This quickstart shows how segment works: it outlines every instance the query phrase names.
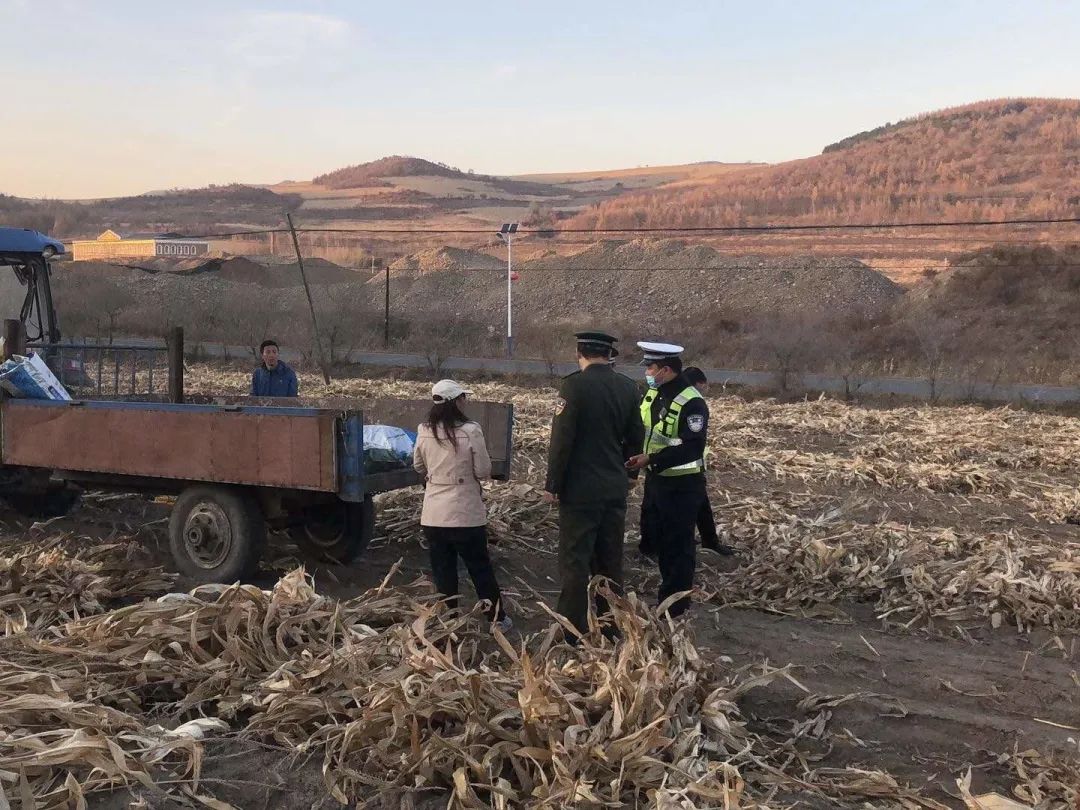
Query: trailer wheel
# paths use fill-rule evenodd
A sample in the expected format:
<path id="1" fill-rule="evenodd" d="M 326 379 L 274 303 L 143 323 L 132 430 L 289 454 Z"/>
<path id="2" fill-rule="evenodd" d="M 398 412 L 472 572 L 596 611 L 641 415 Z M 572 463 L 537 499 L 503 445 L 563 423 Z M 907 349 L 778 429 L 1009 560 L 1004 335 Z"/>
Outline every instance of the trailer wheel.
<path id="1" fill-rule="evenodd" d="M 351 562 L 365 550 L 374 535 L 375 523 L 375 512 L 372 496 L 366 495 L 362 503 L 343 502 L 308 514 L 303 524 L 289 529 L 293 540 L 314 555 L 342 564 Z"/>
<path id="2" fill-rule="evenodd" d="M 251 576 L 255 573 L 265 545 L 266 531 L 264 519 L 256 499 L 241 489 L 222 487 L 191 487 L 180 494 L 172 510 L 169 522 L 170 549 L 177 568 L 185 576 L 203 583 L 231 583 Z"/>

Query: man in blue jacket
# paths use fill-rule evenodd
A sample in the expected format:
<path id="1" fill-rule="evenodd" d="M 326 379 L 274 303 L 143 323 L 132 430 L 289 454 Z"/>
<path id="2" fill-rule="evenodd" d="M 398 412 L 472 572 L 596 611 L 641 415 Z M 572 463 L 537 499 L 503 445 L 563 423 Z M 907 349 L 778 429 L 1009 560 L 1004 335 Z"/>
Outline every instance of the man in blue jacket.
<path id="1" fill-rule="evenodd" d="M 263 363 L 254 370 L 251 389 L 251 396 L 264 397 L 298 397 L 298 380 L 294 371 L 279 359 L 279 347 L 275 340 L 264 340 L 259 348 Z"/>

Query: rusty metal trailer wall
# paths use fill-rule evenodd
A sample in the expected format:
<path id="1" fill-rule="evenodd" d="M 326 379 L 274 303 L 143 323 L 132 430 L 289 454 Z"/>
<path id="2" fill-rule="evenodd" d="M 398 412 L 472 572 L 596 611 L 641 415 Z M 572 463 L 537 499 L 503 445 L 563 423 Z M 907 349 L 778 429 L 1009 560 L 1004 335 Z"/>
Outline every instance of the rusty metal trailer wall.
<path id="1" fill-rule="evenodd" d="M 189 481 L 202 481 L 330 492 L 338 492 L 336 429 L 338 413 L 306 408 L 228 408 L 209 406 L 119 402 L 59 402 L 9 399 L 0 404 L 2 431 L 2 464 Z"/>

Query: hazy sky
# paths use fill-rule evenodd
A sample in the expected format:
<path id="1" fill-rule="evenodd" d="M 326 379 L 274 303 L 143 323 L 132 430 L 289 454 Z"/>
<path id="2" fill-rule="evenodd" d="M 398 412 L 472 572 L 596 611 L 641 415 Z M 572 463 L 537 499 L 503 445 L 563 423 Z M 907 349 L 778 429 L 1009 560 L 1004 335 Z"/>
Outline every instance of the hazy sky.
<path id="1" fill-rule="evenodd" d="M 982 99 L 1009 96 L 1080 97 L 1080 2 L 1027 0 L 806 2 L 697 0 L 497 2 L 277 2 L 86 0 L 0 0 L 0 100 L 0 192 L 31 196 L 82 197 L 117 195 L 178 186 L 305 179 L 327 170 L 392 154 L 416 155 L 487 173 L 581 170 L 700 161 L 777 161 L 816 154 L 829 141 L 912 114 Z"/>

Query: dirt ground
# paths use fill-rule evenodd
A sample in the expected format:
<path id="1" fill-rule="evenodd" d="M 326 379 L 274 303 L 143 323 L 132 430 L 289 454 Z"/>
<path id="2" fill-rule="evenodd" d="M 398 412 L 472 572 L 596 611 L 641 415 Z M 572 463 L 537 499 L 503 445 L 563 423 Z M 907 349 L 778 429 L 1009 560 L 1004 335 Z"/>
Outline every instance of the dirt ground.
<path id="1" fill-rule="evenodd" d="M 965 639 L 939 633 L 885 631 L 862 605 L 846 605 L 856 618 L 848 622 L 803 619 L 746 609 L 699 605 L 692 620 L 700 647 L 750 665 L 761 661 L 796 665 L 795 677 L 812 692 L 824 695 L 865 695 L 834 709 L 832 722 L 860 742 L 837 747 L 827 761 L 836 767 L 856 766 L 882 769 L 944 801 L 956 796 L 955 778 L 974 767 L 974 788 L 1009 793 L 1013 782 L 1006 769 L 991 766 L 998 755 L 1019 749 L 1076 753 L 1078 733 L 1041 723 L 1037 719 L 1070 718 L 1080 723 L 1080 690 L 1072 639 L 1066 639 L 1067 652 L 1044 649 L 1044 634 L 1022 635 L 1008 629 L 972 628 Z M 207 757 L 207 772 L 216 795 L 241 807 L 303 808 L 334 805 L 321 782 L 319 761 L 293 769 L 289 754 L 236 744 Z M 555 558 L 547 541 L 541 548 L 501 547 L 493 551 L 501 584 L 514 603 L 514 617 L 522 633 L 540 630 L 547 622 L 529 603 L 538 592 L 553 606 L 558 586 Z M 307 559 L 319 590 L 344 597 L 377 585 L 399 559 L 405 577 L 420 577 L 427 571 L 426 552 L 418 538 L 408 543 L 377 541 L 360 562 L 347 568 L 314 564 Z M 122 529 L 124 521 L 164 519 L 168 507 L 131 500 L 110 502 L 109 508 L 91 508 L 71 519 L 73 531 Z M 751 694 L 742 709 L 764 727 L 773 721 L 788 725 L 805 695 L 794 687 L 774 687 Z M 654 567 L 626 544 L 630 587 L 654 594 L 657 578 Z M 138 532 L 156 561 L 169 568 L 166 538 L 160 524 Z M 700 584 L 706 588 L 715 569 L 738 570 L 738 558 L 719 558 L 706 551 L 701 562 Z M 112 797 L 92 807 L 126 807 L 124 797 Z M 252 789 L 262 794 L 258 803 L 249 804 Z M 274 575 L 268 570 L 261 584 L 269 587 Z M 267 778 L 272 771 L 282 780 Z"/>
<path id="2" fill-rule="evenodd" d="M 872 526 L 885 521 L 901 522 L 916 534 L 949 529 L 960 534 L 989 532 L 1006 523 L 1016 538 L 1031 534 L 1060 545 L 1063 559 L 1080 551 L 1080 528 L 1032 507 L 1012 491 L 983 498 L 966 491 L 900 486 L 895 480 L 855 487 L 829 476 L 794 474 L 794 460 L 749 464 L 738 454 L 758 441 L 806 458 L 849 459 L 881 438 L 865 426 L 897 414 L 830 404 L 828 414 L 860 422 L 839 433 L 803 418 L 812 404 L 749 406 L 772 422 L 741 435 L 736 423 L 752 412 L 734 398 L 712 401 L 718 443 L 709 486 L 719 525 L 739 552 L 730 558 L 703 551 L 698 561 L 700 596 L 690 619 L 699 649 L 749 667 L 790 664 L 802 690 L 790 683 L 749 692 L 740 707 L 756 729 L 790 734 L 793 726 L 823 708 L 833 733 L 822 739 L 822 767 L 879 769 L 947 806 L 963 807 L 955 781 L 971 770 L 974 793 L 995 790 L 1007 795 L 1020 783 L 1009 755 L 1031 749 L 1066 762 L 1080 762 L 1080 682 L 1074 626 L 1034 627 L 1019 633 L 1009 615 L 996 629 L 986 617 L 921 621 L 908 628 L 881 619 L 881 605 L 865 594 L 846 593 L 837 581 L 837 598 L 798 609 L 762 598 L 754 607 L 731 606 L 732 583 L 760 568 L 766 536 L 754 535 L 742 510 L 748 498 L 781 504 L 793 518 L 812 521 L 837 506 L 852 525 Z M 404 582 L 426 575 L 427 557 L 416 519 L 420 497 L 414 492 L 379 497 L 381 532 L 360 560 L 346 567 L 311 560 L 284 536 L 275 536 L 257 584 L 268 586 L 299 562 L 306 564 L 320 592 L 345 598 L 377 585 L 397 562 Z M 289 752 L 262 745 L 230 743 L 209 746 L 205 768 L 207 791 L 242 808 L 307 808 L 336 806 L 322 783 L 319 761 L 295 762 Z M 70 516 L 36 527 L 6 510 L 0 514 L 8 538 L 66 532 L 73 544 L 130 537 L 134 561 L 171 568 L 166 539 L 168 504 L 142 496 L 90 493 Z M 493 557 L 521 639 L 548 625 L 538 600 L 554 605 L 558 591 L 555 515 L 535 506 L 533 533 L 493 531 Z M 544 420 L 552 394 L 495 385 L 479 394 L 532 398 L 519 409 L 516 481 L 493 489 L 493 500 L 513 487 L 514 500 L 534 499 L 542 468 Z M 632 499 L 626 546 L 627 588 L 654 595 L 659 577 L 653 563 L 636 553 L 636 491 Z M 1080 482 L 1080 460 L 1066 458 L 1037 470 L 1066 490 Z M 446 796 L 378 796 L 375 807 L 445 806 Z M 978 409 L 936 410 L 933 418 L 948 421 L 980 420 Z M 133 797 L 125 793 L 92 799 L 91 808 L 126 808 Z M 154 791 L 139 789 L 149 806 L 173 806 Z M 972 428 L 972 447 L 993 450 Z M 417 393 L 419 383 L 397 383 L 402 392 Z M 362 396 L 370 386 L 359 380 L 352 387 Z M 802 703 L 814 694 L 813 712 Z M 871 800 L 865 806 L 896 806 Z"/>

